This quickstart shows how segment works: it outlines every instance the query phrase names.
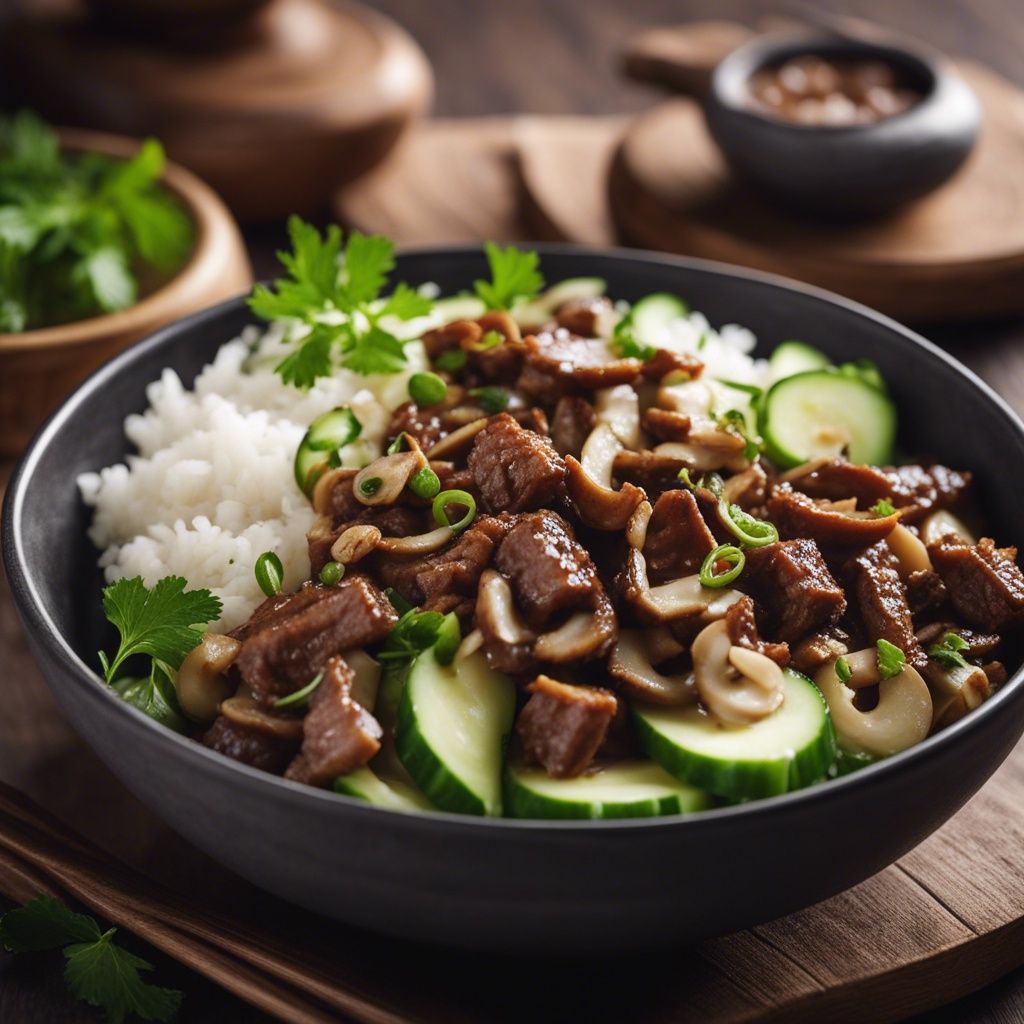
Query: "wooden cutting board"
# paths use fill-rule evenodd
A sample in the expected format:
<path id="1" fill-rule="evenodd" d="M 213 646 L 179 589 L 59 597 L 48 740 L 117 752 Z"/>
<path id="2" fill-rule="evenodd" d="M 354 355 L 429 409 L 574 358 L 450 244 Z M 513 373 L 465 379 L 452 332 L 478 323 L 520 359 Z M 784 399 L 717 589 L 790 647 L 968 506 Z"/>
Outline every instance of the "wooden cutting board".
<path id="1" fill-rule="evenodd" d="M 5 714 L 0 717 L 0 779 L 24 791 L 80 833 L 172 891 L 176 913 L 223 915 L 218 934 L 233 934 L 274 962 L 296 966 L 291 982 L 314 998 L 314 981 L 303 984 L 303 971 L 334 988 L 333 1006 L 345 1006 L 353 1019 L 374 1023 L 447 1024 L 591 1019 L 640 1024 L 738 1024 L 755 1020 L 801 1024 L 885 1024 L 946 1003 L 986 985 L 1024 961 L 1024 742 L 962 812 L 898 863 L 844 894 L 784 919 L 695 946 L 603 959 L 508 958 L 422 947 L 378 938 L 296 909 L 257 891 L 173 835 L 98 762 L 55 706 L 30 657 L 5 583 L 0 575 L 0 661 L 5 671 Z M 98 888 L 65 881 L 62 887 L 100 915 L 133 931 L 174 957 L 183 954 L 166 929 L 150 929 L 132 909 L 131 888 L 143 881 L 114 869 Z M 227 972 L 211 958 L 191 959 L 190 966 L 255 1004 L 273 1009 L 259 981 Z M 26 878 L 1 866 L 0 892 L 24 900 Z M 96 898 L 123 889 L 125 899 Z M 10 468 L 0 463 L 0 488 Z M 68 846 L 53 853 L 58 866 Z"/>

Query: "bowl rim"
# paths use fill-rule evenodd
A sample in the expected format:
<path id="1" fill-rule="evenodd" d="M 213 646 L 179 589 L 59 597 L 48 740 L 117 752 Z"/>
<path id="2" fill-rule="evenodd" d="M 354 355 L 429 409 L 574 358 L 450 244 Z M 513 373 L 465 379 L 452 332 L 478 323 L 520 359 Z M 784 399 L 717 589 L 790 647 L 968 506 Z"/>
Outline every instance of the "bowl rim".
<path id="1" fill-rule="evenodd" d="M 1024 662 L 1017 667 L 1000 690 L 972 712 L 920 744 L 847 775 L 795 791 L 742 804 L 671 816 L 628 819 L 524 819 L 472 816 L 432 810 L 403 811 L 381 807 L 334 791 L 306 786 L 229 759 L 190 738 L 169 730 L 121 699 L 75 651 L 44 609 L 27 562 L 22 527 L 25 492 L 41 455 L 85 400 L 133 363 L 164 347 L 169 341 L 229 311 L 243 308 L 244 294 L 170 323 L 114 356 L 83 381 L 39 428 L 17 465 L 7 487 L 2 513 L 2 552 L 12 594 L 24 628 L 33 632 L 37 643 L 83 686 L 85 699 L 105 703 L 110 711 L 151 730 L 151 741 L 174 755 L 192 760 L 201 769 L 249 780 L 267 800 L 282 798 L 305 801 L 312 812 L 386 816 L 392 824 L 474 832 L 516 832 L 529 837 L 547 833 L 592 834 L 689 829 L 797 808 L 883 781 L 912 762 L 921 767 L 941 756 L 965 734 L 975 730 L 1024 691 Z M 777 275 L 723 263 L 644 250 L 551 243 L 523 243 L 544 256 L 561 256 L 594 262 L 617 261 L 673 267 L 767 286 L 845 310 L 907 340 L 922 358 L 964 378 L 1005 416 L 1024 444 L 1024 423 L 1011 407 L 970 369 L 913 330 L 870 308 L 826 290 Z M 400 248 L 396 270 L 401 270 L 401 258 L 464 258 L 481 256 L 482 246 L 456 244 Z"/>
<path id="2" fill-rule="evenodd" d="M 953 79 L 940 56 L 934 56 L 925 48 L 894 40 L 878 41 L 860 39 L 819 30 L 794 30 L 762 33 L 741 44 L 724 57 L 713 70 L 708 98 L 734 114 L 806 139 L 820 133 L 831 139 L 844 134 L 855 136 L 878 132 L 890 125 L 899 126 L 926 113 L 939 101 Z M 753 75 L 777 61 L 803 54 L 813 55 L 819 53 L 873 56 L 881 62 L 911 68 L 925 78 L 927 83 L 920 98 L 907 109 L 873 122 L 833 125 L 806 124 L 772 116 L 747 102 L 747 85 Z"/>
<path id="3" fill-rule="evenodd" d="M 22 332 L 0 332 L 0 355 L 60 347 L 71 348 L 113 336 L 146 331 L 169 311 L 179 306 L 195 288 L 195 282 L 206 278 L 225 245 L 225 239 L 238 230 L 229 209 L 213 189 L 186 167 L 168 160 L 159 182 L 181 202 L 194 225 L 195 237 L 192 249 L 184 263 L 160 286 L 125 309 Z M 94 152 L 122 159 L 136 155 L 143 139 L 80 128 L 55 127 L 62 148 L 76 152 Z"/>

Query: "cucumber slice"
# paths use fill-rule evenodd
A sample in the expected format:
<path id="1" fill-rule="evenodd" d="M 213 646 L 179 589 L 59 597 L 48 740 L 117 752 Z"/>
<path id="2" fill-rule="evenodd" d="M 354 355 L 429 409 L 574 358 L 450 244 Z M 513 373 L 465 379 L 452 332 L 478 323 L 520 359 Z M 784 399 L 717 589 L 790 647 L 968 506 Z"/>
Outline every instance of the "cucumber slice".
<path id="1" fill-rule="evenodd" d="M 434 809 L 430 801 L 412 785 L 399 779 L 386 779 L 380 776 L 370 766 L 365 766 L 348 775 L 337 778 L 333 784 L 334 792 L 358 798 L 375 805 L 392 809 L 413 811 Z"/>
<path id="2" fill-rule="evenodd" d="M 884 393 L 860 377 L 832 369 L 799 373 L 779 381 L 772 386 L 765 397 L 762 412 L 761 432 L 769 458 L 785 469 L 819 456 L 835 456 L 846 450 L 851 462 L 884 465 L 891 462 L 896 430 L 896 413 L 894 405 Z"/>
<path id="3" fill-rule="evenodd" d="M 514 304 L 511 313 L 518 324 L 525 329 L 538 329 L 548 323 L 554 313 L 563 303 L 577 299 L 592 299 L 599 298 L 607 294 L 607 284 L 604 279 L 596 277 L 578 277 L 566 279 L 553 286 L 533 299 Z"/>
<path id="4" fill-rule="evenodd" d="M 484 314 L 486 310 L 485 302 L 474 295 L 465 294 L 437 299 L 433 305 L 433 316 L 441 324 L 446 324 L 456 320 L 475 320 Z"/>
<path id="5" fill-rule="evenodd" d="M 521 765 L 509 765 L 505 775 L 506 815 L 519 818 L 575 818 L 584 819 L 648 817 L 697 811 L 712 806 L 712 799 L 708 794 L 680 782 L 652 761 L 634 760 L 613 763 L 592 774 L 570 779 L 554 779 L 542 770 Z"/>
<path id="6" fill-rule="evenodd" d="M 661 346 L 665 328 L 673 321 L 689 315 L 689 306 L 677 296 L 667 293 L 653 293 L 636 302 L 632 307 L 628 315 L 635 337 L 641 344 L 657 348 Z"/>
<path id="7" fill-rule="evenodd" d="M 772 381 L 777 381 L 787 377 L 812 370 L 823 369 L 831 365 L 830 360 L 819 350 L 801 341 L 789 340 L 780 343 L 772 353 L 769 359 L 769 369 Z"/>
<path id="8" fill-rule="evenodd" d="M 414 782 L 437 807 L 457 813 L 500 816 L 502 812 L 502 761 L 506 742 L 511 730 L 517 698 L 513 681 L 491 670 L 479 652 L 446 666 L 439 663 L 432 648 L 418 656 L 411 668 L 399 701 L 396 743 L 398 756 Z"/>
<path id="9" fill-rule="evenodd" d="M 790 669 L 784 671 L 784 703 L 777 711 L 751 726 L 724 727 L 695 706 L 677 708 L 637 704 L 633 710 L 640 741 L 650 755 L 677 778 L 695 787 L 732 800 L 773 796 L 806 786 L 824 777 L 835 760 L 836 740 L 825 698 L 809 679 Z"/>
<path id="10" fill-rule="evenodd" d="M 332 465 L 340 465 L 339 450 L 356 440 L 360 436 L 362 425 L 348 406 L 341 406 L 319 416 L 311 424 L 297 450 L 294 463 L 294 473 L 297 484 L 307 496 L 311 494 L 317 478 Z"/>
<path id="11" fill-rule="evenodd" d="M 844 750 L 840 748 L 837 752 L 835 761 L 829 777 L 840 777 L 859 770 L 876 762 L 878 758 L 869 754 Z"/>

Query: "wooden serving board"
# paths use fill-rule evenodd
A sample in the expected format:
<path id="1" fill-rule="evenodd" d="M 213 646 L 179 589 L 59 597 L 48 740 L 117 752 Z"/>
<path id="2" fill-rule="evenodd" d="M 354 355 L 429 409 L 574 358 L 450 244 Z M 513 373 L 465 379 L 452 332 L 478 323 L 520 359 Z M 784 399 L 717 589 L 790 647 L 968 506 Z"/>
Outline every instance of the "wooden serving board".
<path id="1" fill-rule="evenodd" d="M 621 237 L 629 244 L 725 261 L 779 273 L 823 286 L 904 319 L 933 320 L 1024 312 L 1024 187 L 1019 169 L 1024 165 L 1024 91 L 975 62 L 959 61 L 958 69 L 980 98 L 985 120 L 975 150 L 954 178 L 931 195 L 883 219 L 846 226 L 799 219 L 770 204 L 735 179 L 708 134 L 697 103 L 686 97 L 665 102 L 635 119 L 615 153 L 609 183 L 610 208 Z M 700 24 L 645 32 L 628 47 L 625 65 L 632 77 L 679 92 L 699 94 L 710 70 L 709 52 L 717 58 L 742 39 L 745 31 L 737 26 Z"/>
<path id="2" fill-rule="evenodd" d="M 884 1024 L 950 1002 L 1024 963 L 1024 742 L 964 810 L 900 862 L 844 894 L 784 919 L 695 946 L 603 959 L 508 958 L 422 947 L 372 936 L 295 909 L 253 889 L 174 836 L 99 763 L 58 710 L 31 660 L 4 581 L 0 577 L 0 661 L 5 671 L 5 714 L 0 717 L 0 780 L 26 792 L 78 833 L 116 856 L 84 853 L 70 835 L 47 843 L 32 826 L 0 834 L 0 893 L 22 901 L 45 882 L 263 1009 L 289 1021 L 357 1020 L 376 1023 L 443 1024 L 593 1019 L 642 1024 L 738 1024 L 755 1021 L 813 1024 Z M 15 851 L 35 848 L 34 871 L 12 860 Z M 219 953 L 243 955 L 248 967 L 241 972 Z M 184 934 L 199 935 L 201 943 L 181 941 Z M 0 463 L 0 487 L 10 469 Z"/>

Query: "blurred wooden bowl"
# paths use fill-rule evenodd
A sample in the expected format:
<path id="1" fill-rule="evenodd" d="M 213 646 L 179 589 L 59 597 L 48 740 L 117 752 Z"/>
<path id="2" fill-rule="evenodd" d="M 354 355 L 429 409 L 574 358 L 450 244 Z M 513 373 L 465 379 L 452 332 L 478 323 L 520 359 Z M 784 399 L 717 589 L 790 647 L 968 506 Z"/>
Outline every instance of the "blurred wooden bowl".
<path id="1" fill-rule="evenodd" d="M 244 291 L 252 285 L 252 274 L 243 240 L 230 212 L 212 189 L 180 165 L 168 164 L 162 182 L 182 203 L 195 224 L 195 241 L 192 253 L 174 276 L 125 310 L 60 325 L 15 333 L 0 333 L 0 457 L 18 454 L 41 422 L 72 389 L 96 367 L 127 346 L 170 321 Z M 116 157 L 128 157 L 138 149 L 138 140 L 89 131 L 65 129 L 59 132 L 63 147 L 74 152 L 93 151 Z"/>

